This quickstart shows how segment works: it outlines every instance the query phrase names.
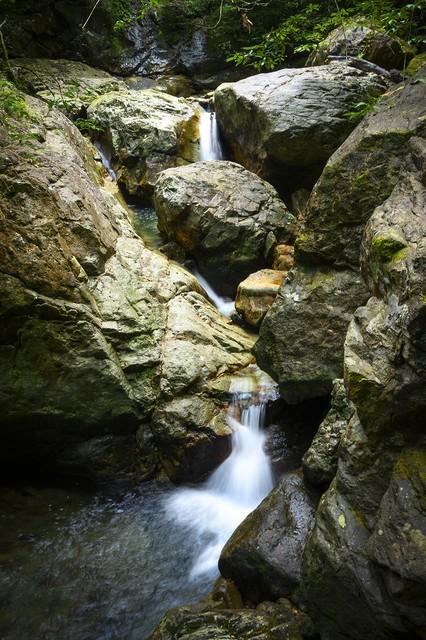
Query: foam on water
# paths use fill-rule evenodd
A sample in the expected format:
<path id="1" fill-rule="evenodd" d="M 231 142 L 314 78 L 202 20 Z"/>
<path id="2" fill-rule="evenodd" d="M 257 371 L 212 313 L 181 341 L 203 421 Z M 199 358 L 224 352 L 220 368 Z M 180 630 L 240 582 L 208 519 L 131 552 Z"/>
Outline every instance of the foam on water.
<path id="1" fill-rule="evenodd" d="M 200 488 L 182 489 L 177 491 L 167 500 L 166 508 L 171 518 L 197 532 L 198 538 L 204 542 L 204 548 L 192 566 L 191 576 L 194 580 L 202 574 L 217 574 L 217 565 L 221 550 L 233 532 L 249 513 L 254 510 L 273 487 L 273 477 L 269 460 L 264 450 L 264 436 L 263 429 L 265 417 L 266 402 L 275 392 L 275 388 L 266 376 L 253 366 L 253 375 L 235 378 L 232 386 L 233 398 L 228 411 L 228 423 L 232 430 L 232 453 Z"/>

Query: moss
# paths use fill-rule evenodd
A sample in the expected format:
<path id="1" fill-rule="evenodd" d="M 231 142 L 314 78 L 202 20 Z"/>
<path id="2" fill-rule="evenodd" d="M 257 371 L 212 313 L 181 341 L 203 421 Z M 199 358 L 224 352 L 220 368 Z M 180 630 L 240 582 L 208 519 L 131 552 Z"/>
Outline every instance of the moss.
<path id="1" fill-rule="evenodd" d="M 372 239 L 371 246 L 372 251 L 377 258 L 383 263 L 387 263 L 395 258 L 395 254 L 400 253 L 401 250 L 407 248 L 405 241 L 396 234 L 389 233 L 387 236 L 381 235 L 376 236 Z"/>
<path id="2" fill-rule="evenodd" d="M 416 74 L 426 63 L 426 53 L 422 53 L 414 57 L 410 62 L 406 70 L 407 75 L 412 76 Z"/>

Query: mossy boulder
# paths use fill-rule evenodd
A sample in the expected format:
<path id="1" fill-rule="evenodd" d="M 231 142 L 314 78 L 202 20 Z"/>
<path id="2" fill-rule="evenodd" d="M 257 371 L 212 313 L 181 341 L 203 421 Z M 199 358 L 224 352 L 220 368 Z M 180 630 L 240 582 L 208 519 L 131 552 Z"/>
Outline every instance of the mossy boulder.
<path id="1" fill-rule="evenodd" d="M 355 312 L 346 336 L 344 354 L 345 386 L 355 409 L 340 440 L 336 477 L 322 498 L 315 524 L 304 550 L 302 581 L 310 612 L 322 637 L 346 638 L 349 627 L 355 640 L 402 637 L 422 637 L 426 619 L 424 557 L 426 550 L 426 512 L 424 502 L 425 464 L 424 418 L 426 407 L 425 389 L 426 381 L 425 346 L 426 342 L 425 249 L 426 230 L 424 225 L 425 141 L 414 137 L 405 149 L 397 182 L 389 198 L 375 210 L 367 225 L 362 243 L 363 269 L 373 297 Z"/>
<path id="2" fill-rule="evenodd" d="M 152 195 L 154 185 L 161 170 L 190 162 L 196 159 L 196 130 L 198 119 L 197 110 L 183 99 L 152 89 L 139 91 L 133 90 L 114 92 L 105 95 L 92 102 L 86 116 L 104 130 L 104 141 L 111 146 L 111 156 L 118 183 L 125 188 L 128 193 L 150 199 Z"/>
<path id="3" fill-rule="evenodd" d="M 301 265 L 291 271 L 284 282 L 275 301 L 267 313 L 260 327 L 259 338 L 255 345 L 254 350 L 259 365 L 279 383 L 281 394 L 286 401 L 291 403 L 298 402 L 304 399 L 326 395 L 331 392 L 333 379 L 343 376 L 342 360 L 344 340 L 348 324 L 354 311 L 360 303 L 368 298 L 367 290 L 359 275 L 351 271 L 341 271 L 325 268 L 321 270 Z"/>
<path id="4" fill-rule="evenodd" d="M 12 61 L 11 66 L 17 80 L 27 93 L 31 93 L 51 104 L 73 117 L 85 115 L 85 111 L 92 101 L 104 94 L 112 91 L 125 90 L 126 86 L 124 82 L 104 71 L 93 68 L 83 63 L 64 59 L 20 58 Z"/>
<path id="5" fill-rule="evenodd" d="M 255 638 L 273 640 L 302 640 L 302 630 L 309 629 L 309 619 L 288 601 L 281 599 L 278 603 L 264 602 L 255 609 L 244 608 L 232 609 L 217 605 L 213 608 L 208 600 L 200 604 L 173 609 L 165 616 L 148 640 L 210 640 L 214 639 L 227 640 L 251 640 Z"/>
<path id="6" fill-rule="evenodd" d="M 426 63 L 426 53 L 422 53 L 413 57 L 407 67 L 406 72 L 408 76 L 414 76 Z"/>
<path id="7" fill-rule="evenodd" d="M 312 193 L 305 214 L 305 231 L 297 240 L 296 249 L 300 259 L 306 262 L 326 262 L 330 264 L 358 267 L 362 234 L 365 226 L 373 211 L 388 198 L 399 178 L 400 170 L 410 152 L 410 139 L 414 137 L 424 137 L 426 132 L 425 102 L 426 90 L 424 82 L 426 72 L 420 71 L 417 77 L 391 90 L 379 102 L 374 110 L 358 126 L 330 159 Z"/>
<path id="8" fill-rule="evenodd" d="M 386 83 L 378 75 L 365 73 L 344 64 L 334 63 L 326 66 L 297 69 L 285 69 L 274 72 L 255 75 L 235 83 L 222 84 L 215 92 L 214 99 L 218 121 L 235 158 L 247 168 L 267 179 L 283 192 L 292 193 L 302 186 L 312 187 L 327 160 L 354 128 L 354 123 L 343 116 L 357 103 L 386 91 Z"/>
<path id="9" fill-rule="evenodd" d="M 222 161 L 206 161 L 161 172 L 155 187 L 154 202 L 158 217 L 158 225 L 161 232 L 170 239 L 177 241 L 190 255 L 194 256 L 201 271 L 211 277 L 220 289 L 234 293 L 238 283 L 250 273 L 272 261 L 272 249 L 278 242 L 291 239 L 294 233 L 295 219 L 280 199 L 272 186 L 235 163 Z"/>
<path id="10" fill-rule="evenodd" d="M 415 48 L 396 36 L 385 33 L 361 18 L 355 18 L 343 26 L 339 26 L 328 35 L 309 56 L 305 66 L 313 66 L 325 64 L 329 56 L 350 56 L 362 58 L 376 64 L 384 69 L 401 69 L 415 54 Z"/>

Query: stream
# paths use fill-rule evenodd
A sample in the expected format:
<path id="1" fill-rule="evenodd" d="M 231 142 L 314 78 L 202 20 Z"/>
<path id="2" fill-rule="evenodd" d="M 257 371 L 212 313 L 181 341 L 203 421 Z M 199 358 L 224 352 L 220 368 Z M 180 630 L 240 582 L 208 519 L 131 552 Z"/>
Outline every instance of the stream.
<path id="1" fill-rule="evenodd" d="M 232 398 L 228 411 L 228 421 L 233 433 L 231 454 L 202 486 L 177 488 L 167 484 L 145 483 L 134 489 L 125 491 L 112 485 L 94 493 L 86 491 L 77 484 L 69 487 L 28 484 L 0 488 L 0 638 L 7 640 L 145 640 L 169 608 L 197 601 L 211 589 L 218 575 L 217 564 L 221 549 L 236 527 L 261 501 L 273 487 L 273 476 L 269 460 L 264 451 L 265 410 L 268 402 L 277 398 L 276 384 L 253 365 L 242 375 L 234 376 L 231 389 Z M 131 205 L 137 230 L 150 248 L 158 248 L 162 242 L 153 208 Z M 214 114 L 204 110 L 201 119 L 201 154 L 204 159 L 223 159 Z M 227 316 L 233 309 L 233 301 L 219 297 L 194 266 L 192 270 L 217 308 Z M 101 158 L 112 179 L 116 176 L 107 155 L 98 148 Z"/>

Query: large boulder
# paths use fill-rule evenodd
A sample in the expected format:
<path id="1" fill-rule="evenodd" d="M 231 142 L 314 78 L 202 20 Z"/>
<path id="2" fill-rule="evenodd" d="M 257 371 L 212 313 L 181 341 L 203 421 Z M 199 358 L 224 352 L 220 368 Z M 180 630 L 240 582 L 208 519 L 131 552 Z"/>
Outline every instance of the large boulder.
<path id="1" fill-rule="evenodd" d="M 392 192 L 386 201 L 374 211 L 367 225 L 362 243 L 363 271 L 373 295 L 366 305 L 357 310 L 347 332 L 344 357 L 345 385 L 355 410 L 343 435 L 339 449 L 337 475 L 321 501 L 314 528 L 305 548 L 303 563 L 303 585 L 311 613 L 323 638 L 343 639 L 349 637 L 355 640 L 386 639 L 397 637 L 423 637 L 426 621 L 424 560 L 426 551 L 426 512 L 424 503 L 426 447 L 424 432 L 426 370 L 425 357 L 426 313 L 425 301 L 426 227 L 424 219 L 426 162 L 426 141 L 418 138 L 411 140 L 404 150 L 406 156 Z"/>
<path id="2" fill-rule="evenodd" d="M 426 133 L 424 102 L 426 92 L 422 70 L 416 78 L 396 88 L 380 101 L 376 111 L 366 117 L 330 159 L 312 193 L 304 217 L 304 226 L 296 239 L 296 260 L 292 278 L 288 276 L 277 298 L 263 321 L 255 350 L 258 361 L 279 383 L 284 397 L 291 401 L 331 392 L 333 378 L 342 376 L 343 341 L 351 314 L 368 299 L 367 289 L 358 275 L 363 231 L 375 208 L 387 200 L 400 177 L 401 168 L 412 154 L 414 163 L 421 162 L 422 152 L 413 150 L 417 140 Z M 396 259 L 404 254 L 405 243 L 399 230 L 394 230 L 374 239 L 369 269 L 378 270 L 380 283 L 372 292 L 387 286 L 386 280 L 392 256 L 401 250 Z M 419 187 L 408 197 L 409 187 L 405 189 L 397 209 L 415 197 L 419 211 L 422 206 Z"/>
<path id="3" fill-rule="evenodd" d="M 105 143 L 111 146 L 112 163 L 116 172 L 118 183 L 125 188 L 128 193 L 150 199 L 154 184 L 160 171 L 164 169 L 186 163 L 196 159 L 195 130 L 198 123 L 197 110 L 183 99 L 152 89 L 139 91 L 133 90 L 108 93 L 92 102 L 87 112 L 88 118 L 104 130 L 103 137 Z"/>
<path id="4" fill-rule="evenodd" d="M 21 459 L 61 459 L 76 460 L 78 444 L 113 434 L 121 437 L 137 431 L 142 419 L 147 426 L 153 411 L 182 393 L 194 403 L 210 396 L 209 384 L 223 374 L 229 374 L 251 362 L 252 339 L 220 314 L 205 297 L 194 276 L 160 254 L 147 249 L 131 227 L 126 210 L 105 187 L 93 157 L 93 149 L 66 117 L 53 108 L 47 114 L 45 104 L 36 99 L 14 95 L 23 115 L 17 120 L 5 113 L 1 132 L 0 191 L 0 275 L 1 283 L 0 378 L 1 430 L 4 446 L 2 460 L 13 464 Z M 211 456 L 222 458 L 230 435 L 222 426 L 209 430 Z M 105 450 L 104 444 L 79 450 L 78 459 L 89 458 L 91 449 L 99 460 Z M 180 477 L 185 477 L 185 464 L 191 479 L 196 479 L 189 453 L 181 464 Z M 208 423 L 223 409 L 224 401 L 215 397 Z M 188 424 L 187 441 L 192 443 L 197 425 L 201 432 L 205 425 Z M 164 441 L 153 432 L 151 440 L 159 449 Z M 182 431 L 176 432 L 180 442 L 186 440 Z"/>
<path id="5" fill-rule="evenodd" d="M 326 161 L 345 139 L 355 126 L 344 114 L 352 110 L 356 103 L 381 94 L 386 90 L 386 83 L 376 74 L 368 74 L 340 63 L 334 63 L 327 66 L 298 69 L 284 69 L 271 73 L 259 74 L 231 84 L 223 84 L 215 91 L 214 100 L 219 124 L 236 158 L 247 168 L 266 178 L 286 193 L 290 193 L 304 185 L 312 187 Z"/>
<path id="6" fill-rule="evenodd" d="M 399 38 L 378 30 L 374 25 L 369 25 L 364 21 L 355 19 L 333 30 L 318 46 L 310 55 L 305 66 L 313 66 L 325 64 L 329 56 L 347 56 L 360 57 L 386 69 L 402 69 L 406 63 L 415 53 L 415 49 Z"/>
<path id="7" fill-rule="evenodd" d="M 225 577 L 234 581 L 245 598 L 254 603 L 267 599 L 275 599 L 293 593 L 297 588 L 300 582 L 302 552 L 309 532 L 313 525 L 317 500 L 305 487 L 302 479 L 298 474 L 290 473 L 284 475 L 275 489 L 267 496 L 256 510 L 247 517 L 234 533 L 222 551 L 219 563 L 220 572 Z"/>
<path id="8" fill-rule="evenodd" d="M 333 379 L 343 376 L 342 362 L 344 337 L 353 312 L 359 304 L 367 300 L 368 294 L 360 275 L 350 271 L 340 271 L 327 268 L 318 269 L 301 265 L 291 271 L 284 282 L 274 303 L 267 313 L 260 327 L 259 338 L 255 345 L 254 350 L 259 366 L 269 373 L 279 384 L 281 394 L 286 401 L 292 403 L 308 398 L 326 395 L 331 392 Z"/>
<path id="9" fill-rule="evenodd" d="M 297 252 L 302 260 L 312 262 L 328 262 L 339 266 L 346 265 L 358 267 L 361 239 L 364 227 L 375 208 L 389 196 L 398 179 L 401 166 L 406 158 L 410 139 L 414 136 L 424 136 L 426 131 L 425 105 L 426 89 L 425 85 L 426 69 L 422 68 L 416 77 L 402 85 L 396 87 L 380 100 L 376 107 L 358 126 L 330 159 L 312 193 L 305 214 L 305 231 L 297 238 Z"/>
<path id="10" fill-rule="evenodd" d="M 285 241 L 293 236 L 295 220 L 271 186 L 236 163 L 221 161 L 208 161 L 168 170 L 161 173 L 156 184 L 154 199 L 160 231 L 169 238 L 177 241 L 189 253 L 195 257 L 200 269 L 215 280 L 220 287 L 235 291 L 236 285 L 250 273 L 265 265 L 271 257 L 271 251 L 280 240 Z"/>
<path id="11" fill-rule="evenodd" d="M 20 58 L 10 62 L 14 74 L 21 86 L 25 87 L 26 92 L 33 94 L 60 109 L 71 116 L 85 115 L 85 111 L 92 101 L 101 95 L 112 91 L 125 90 L 126 86 L 123 80 L 118 79 L 106 72 L 89 66 L 80 62 L 62 59 L 26 58 Z"/>

